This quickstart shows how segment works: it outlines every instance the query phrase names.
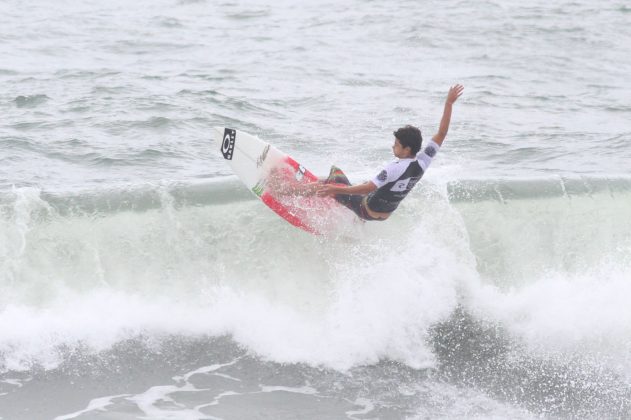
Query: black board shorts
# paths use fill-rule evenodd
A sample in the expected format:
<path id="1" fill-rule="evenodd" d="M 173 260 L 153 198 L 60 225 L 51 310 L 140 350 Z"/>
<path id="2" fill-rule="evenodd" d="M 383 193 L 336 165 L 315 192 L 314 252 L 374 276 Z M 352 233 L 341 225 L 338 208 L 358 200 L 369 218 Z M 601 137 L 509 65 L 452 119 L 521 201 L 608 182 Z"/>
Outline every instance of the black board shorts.
<path id="1" fill-rule="evenodd" d="M 385 219 L 374 218 L 370 216 L 367 210 L 365 196 L 361 195 L 336 194 L 334 197 L 336 201 L 353 211 L 357 216 L 364 220 L 371 221 L 381 221 Z M 342 170 L 334 166 L 332 166 L 328 177 L 324 184 L 342 184 L 350 186 L 352 185 Z"/>

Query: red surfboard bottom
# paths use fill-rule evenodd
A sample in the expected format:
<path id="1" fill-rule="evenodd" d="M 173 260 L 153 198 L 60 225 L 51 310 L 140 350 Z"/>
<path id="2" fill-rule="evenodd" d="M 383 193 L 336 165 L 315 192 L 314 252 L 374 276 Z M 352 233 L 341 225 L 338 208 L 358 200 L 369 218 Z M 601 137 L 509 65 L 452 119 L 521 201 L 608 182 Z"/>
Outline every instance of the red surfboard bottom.
<path id="1" fill-rule="evenodd" d="M 287 155 L 284 161 L 284 165 L 273 170 L 268 177 L 265 189 L 260 199 L 271 209 L 281 217 L 293 225 L 313 234 L 321 234 L 328 223 L 331 223 L 332 209 L 346 208 L 330 197 L 320 197 L 315 194 L 315 185 L 318 181 L 317 177 L 293 159 Z"/>

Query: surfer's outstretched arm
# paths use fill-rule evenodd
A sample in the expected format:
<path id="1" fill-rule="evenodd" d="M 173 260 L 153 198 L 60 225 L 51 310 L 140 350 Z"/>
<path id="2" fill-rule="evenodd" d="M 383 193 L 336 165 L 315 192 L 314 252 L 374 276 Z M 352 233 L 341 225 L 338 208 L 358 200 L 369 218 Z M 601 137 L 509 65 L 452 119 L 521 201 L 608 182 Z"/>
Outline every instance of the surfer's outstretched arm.
<path id="1" fill-rule="evenodd" d="M 362 184 L 351 186 L 345 186 L 325 184 L 321 186 L 317 191 L 317 195 L 322 196 L 327 196 L 340 194 L 351 195 L 365 195 L 377 189 L 376 185 L 373 182 L 369 181 Z"/>
<path id="2" fill-rule="evenodd" d="M 447 134 L 449 128 L 453 105 L 456 101 L 462 94 L 464 88 L 461 84 L 456 84 L 450 88 L 446 99 L 442 118 L 440 124 L 438 133 L 433 136 L 432 140 L 440 146 L 441 146 Z"/>

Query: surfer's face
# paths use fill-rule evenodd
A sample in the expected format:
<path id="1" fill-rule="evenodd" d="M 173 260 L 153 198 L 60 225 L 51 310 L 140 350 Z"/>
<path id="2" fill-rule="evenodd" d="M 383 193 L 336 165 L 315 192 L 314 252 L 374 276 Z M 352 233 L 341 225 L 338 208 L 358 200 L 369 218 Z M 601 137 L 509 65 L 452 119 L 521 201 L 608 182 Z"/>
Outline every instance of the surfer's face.
<path id="1" fill-rule="evenodd" d="M 403 147 L 397 138 L 396 137 L 393 145 L 392 148 L 394 156 L 398 158 L 408 158 L 412 156 L 411 148 L 409 147 Z"/>

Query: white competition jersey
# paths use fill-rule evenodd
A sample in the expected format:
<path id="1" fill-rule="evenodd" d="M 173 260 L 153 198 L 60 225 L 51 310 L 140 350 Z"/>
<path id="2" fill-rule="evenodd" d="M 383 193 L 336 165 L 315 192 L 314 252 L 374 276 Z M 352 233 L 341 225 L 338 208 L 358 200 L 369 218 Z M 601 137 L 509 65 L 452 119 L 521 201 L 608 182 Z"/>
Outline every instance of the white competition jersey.
<path id="1" fill-rule="evenodd" d="M 377 186 L 377 189 L 368 195 L 367 200 L 368 207 L 375 212 L 380 212 L 389 213 L 395 210 L 399 204 L 412 189 L 424 174 L 440 147 L 436 142 L 430 141 L 414 158 L 398 159 L 390 163 L 376 176 L 370 181 Z"/>

